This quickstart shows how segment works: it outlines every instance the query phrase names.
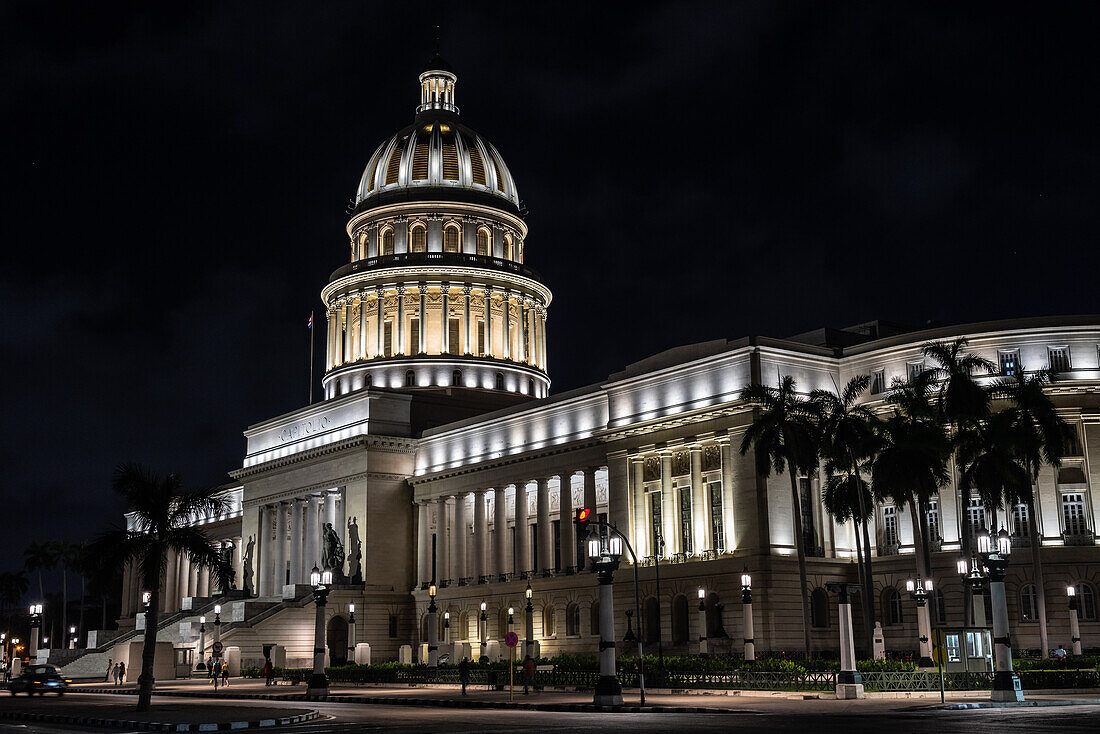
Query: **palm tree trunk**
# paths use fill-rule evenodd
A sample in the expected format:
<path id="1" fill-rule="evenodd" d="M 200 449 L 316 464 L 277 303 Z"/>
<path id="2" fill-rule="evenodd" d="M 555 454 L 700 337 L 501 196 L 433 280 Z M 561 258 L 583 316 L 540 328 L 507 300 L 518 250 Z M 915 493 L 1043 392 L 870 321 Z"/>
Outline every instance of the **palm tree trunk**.
<path id="1" fill-rule="evenodd" d="M 914 537 L 916 568 L 917 575 L 923 579 L 929 578 L 929 571 L 925 549 L 926 545 L 922 530 L 920 519 L 921 512 L 919 502 L 915 498 L 911 498 L 909 503 L 911 512 L 911 521 Z"/>
<path id="2" fill-rule="evenodd" d="M 850 468 L 856 481 L 858 505 L 861 515 L 859 523 L 863 536 L 863 556 L 862 560 L 863 568 L 863 601 L 864 617 L 868 647 L 868 655 L 873 657 L 873 645 L 875 610 L 871 552 L 867 522 L 867 510 L 865 504 L 863 490 L 863 481 L 859 473 L 859 466 L 853 453 L 849 451 Z M 861 530 L 857 526 L 857 533 Z"/>
<path id="3" fill-rule="evenodd" d="M 1035 498 L 1033 494 L 1028 503 L 1028 518 L 1029 534 L 1031 545 L 1032 568 L 1033 578 L 1037 592 L 1040 639 L 1041 644 L 1040 657 L 1046 657 L 1050 648 L 1048 642 L 1044 576 L 1041 561 L 1041 541 L 1038 527 Z"/>
<path id="4" fill-rule="evenodd" d="M 863 562 L 863 547 L 860 534 L 859 520 L 853 520 L 853 528 L 856 546 L 858 579 L 860 587 L 863 592 L 863 598 L 861 601 L 864 611 L 864 625 L 866 628 L 866 612 L 868 589 L 869 588 L 866 577 Z M 873 629 L 866 629 L 866 642 L 868 645 L 868 650 L 873 652 Z"/>
<path id="5" fill-rule="evenodd" d="M 146 626 L 142 654 L 142 671 L 138 679 L 139 696 L 137 708 L 138 712 L 149 711 L 154 680 L 154 672 L 159 604 L 160 598 L 159 585 L 153 584 L 151 588 L 151 597 L 145 619 Z"/>
<path id="6" fill-rule="evenodd" d="M 803 620 L 804 649 L 806 658 L 810 658 L 811 651 L 810 632 L 810 615 L 806 562 L 806 557 L 802 527 L 801 508 L 797 482 L 797 468 L 788 460 L 788 466 L 790 477 L 792 497 L 792 511 L 798 563 Z"/>

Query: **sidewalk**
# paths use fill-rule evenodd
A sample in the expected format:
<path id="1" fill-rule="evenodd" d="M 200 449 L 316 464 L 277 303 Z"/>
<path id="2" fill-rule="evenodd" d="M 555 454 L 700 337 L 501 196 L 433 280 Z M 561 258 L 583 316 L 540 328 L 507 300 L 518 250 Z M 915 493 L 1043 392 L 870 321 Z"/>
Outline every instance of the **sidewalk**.
<path id="1" fill-rule="evenodd" d="M 941 706 L 938 693 L 890 694 L 856 701 L 848 700 L 839 701 L 830 693 L 795 693 L 789 692 L 704 690 L 689 692 L 647 691 L 645 708 L 640 710 L 638 691 L 629 689 L 624 692 L 624 711 L 644 711 L 678 713 L 763 713 L 796 709 L 805 713 L 864 712 L 937 708 Z M 349 703 L 467 708 L 513 708 L 546 711 L 581 711 L 594 709 L 591 692 L 542 691 L 523 696 L 522 687 L 517 687 L 510 702 L 508 690 L 492 691 L 483 686 L 470 686 L 464 698 L 458 686 L 409 687 L 410 686 L 333 686 L 324 701 Z M 183 680 L 161 683 L 156 686 L 156 695 L 211 698 L 305 701 L 305 685 L 266 686 L 262 680 L 234 679 L 230 686 L 216 691 L 206 680 Z M 1065 703 L 1100 704 L 1100 700 L 1088 695 L 1074 696 L 1070 694 L 1028 696 L 1029 700 L 1049 705 L 1054 702 Z M 990 700 L 988 691 L 947 693 L 947 705 L 981 704 Z M 134 686 L 115 687 L 108 684 L 95 684 L 73 688 L 104 693 L 133 693 Z"/>

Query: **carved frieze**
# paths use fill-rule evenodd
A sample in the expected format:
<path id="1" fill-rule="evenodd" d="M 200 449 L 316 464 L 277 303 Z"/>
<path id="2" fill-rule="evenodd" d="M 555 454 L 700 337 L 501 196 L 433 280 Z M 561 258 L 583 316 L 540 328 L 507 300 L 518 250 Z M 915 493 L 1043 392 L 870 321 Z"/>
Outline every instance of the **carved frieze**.
<path id="1" fill-rule="evenodd" d="M 680 450 L 673 453 L 673 476 L 680 476 L 690 474 L 690 452 L 687 450 Z"/>
<path id="2" fill-rule="evenodd" d="M 644 468 L 643 475 L 645 481 L 655 481 L 661 479 L 661 462 L 659 456 L 647 456 L 644 461 Z"/>
<path id="3" fill-rule="evenodd" d="M 702 460 L 702 465 L 703 471 L 709 471 L 721 469 L 721 460 L 720 449 L 717 444 L 710 444 L 703 447 Z"/>

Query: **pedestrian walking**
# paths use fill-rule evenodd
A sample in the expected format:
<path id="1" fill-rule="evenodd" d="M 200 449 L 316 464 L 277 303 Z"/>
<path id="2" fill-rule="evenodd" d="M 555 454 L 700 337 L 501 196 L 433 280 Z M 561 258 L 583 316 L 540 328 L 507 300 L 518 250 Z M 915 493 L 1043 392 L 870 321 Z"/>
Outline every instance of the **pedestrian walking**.
<path id="1" fill-rule="evenodd" d="M 109 658 L 107 665 L 104 682 L 111 682 L 112 676 L 114 674 L 114 670 L 113 661 Z"/>
<path id="2" fill-rule="evenodd" d="M 122 685 L 125 680 L 126 668 L 124 661 L 120 661 L 117 666 L 117 685 Z"/>
<path id="3" fill-rule="evenodd" d="M 229 686 L 229 668 L 227 660 L 223 660 L 221 666 L 222 664 L 222 680 L 223 686 Z"/>
<path id="4" fill-rule="evenodd" d="M 526 656 L 523 664 L 524 694 L 527 695 L 529 691 L 529 687 L 534 688 L 535 666 L 534 660 L 530 656 Z"/>
<path id="5" fill-rule="evenodd" d="M 470 665 L 469 660 L 464 656 L 458 666 L 459 670 L 459 674 L 462 690 L 462 696 L 467 696 L 467 688 L 470 678 Z"/>
<path id="6" fill-rule="evenodd" d="M 264 685 L 269 686 L 273 685 L 274 667 L 270 658 L 267 658 L 263 669 L 264 676 L 266 681 Z"/>

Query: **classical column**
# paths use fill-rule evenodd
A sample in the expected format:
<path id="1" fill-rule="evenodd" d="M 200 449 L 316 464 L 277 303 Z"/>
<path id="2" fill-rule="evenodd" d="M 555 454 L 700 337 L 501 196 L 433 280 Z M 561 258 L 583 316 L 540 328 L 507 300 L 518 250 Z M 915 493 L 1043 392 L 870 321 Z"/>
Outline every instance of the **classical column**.
<path id="1" fill-rule="evenodd" d="M 376 289 L 376 350 L 375 357 L 381 357 L 385 355 L 384 338 L 384 289 L 380 287 Z"/>
<path id="2" fill-rule="evenodd" d="M 345 332 L 344 321 L 346 314 L 346 302 L 342 300 L 338 302 L 335 319 L 334 360 L 336 366 L 344 364 L 344 336 Z"/>
<path id="3" fill-rule="evenodd" d="M 679 552 L 678 533 L 676 529 L 676 503 L 672 483 L 672 452 L 663 452 L 661 456 L 662 521 L 662 535 L 665 545 L 665 553 L 667 557 Z"/>
<path id="4" fill-rule="evenodd" d="M 190 557 L 185 553 L 181 553 L 179 564 L 179 575 L 177 595 L 180 599 L 180 605 L 182 608 L 182 599 L 191 596 L 190 586 L 191 568 Z"/>
<path id="5" fill-rule="evenodd" d="M 360 291 L 359 296 L 359 343 L 358 358 L 362 360 L 367 358 L 367 300 L 365 291 Z"/>
<path id="6" fill-rule="evenodd" d="M 131 603 L 133 576 L 133 568 L 131 563 L 127 562 L 124 567 L 122 588 L 121 593 L 121 603 L 120 614 L 123 619 L 132 615 L 132 607 Z M 6 662 L 6 658 L 3 658 L 0 662 Z M 2 652 L 6 653 L 6 649 Z"/>
<path id="7" fill-rule="evenodd" d="M 427 314 L 427 285 L 423 282 L 418 282 L 419 304 L 419 325 L 418 344 L 416 348 L 416 353 L 422 354 L 427 353 L 427 333 L 428 329 Z"/>
<path id="8" fill-rule="evenodd" d="M 494 501 L 494 530 L 495 548 L 493 562 L 490 566 L 491 570 L 499 580 L 503 580 L 509 572 L 507 564 L 508 533 L 506 491 L 506 487 L 498 486 L 493 489 Z"/>
<path id="9" fill-rule="evenodd" d="M 473 527 L 474 531 L 473 542 L 473 564 L 471 576 L 476 583 L 481 583 L 482 579 L 488 575 L 485 562 L 486 552 L 486 541 L 488 530 L 486 510 L 485 489 L 479 489 L 474 491 L 474 510 Z"/>
<path id="10" fill-rule="evenodd" d="M 464 585 L 467 574 L 466 538 L 468 533 L 466 515 L 466 503 L 467 493 L 461 492 L 455 495 L 454 514 L 454 523 L 452 531 L 453 562 L 455 577 L 459 585 Z"/>
<path id="11" fill-rule="evenodd" d="M 539 366 L 544 372 L 547 370 L 546 340 L 546 314 L 545 307 L 540 307 L 539 312 L 539 347 L 541 358 Z"/>
<path id="12" fill-rule="evenodd" d="M 187 596 L 196 597 L 201 595 L 198 593 L 199 587 L 198 581 L 199 577 L 199 568 L 198 564 L 191 563 L 190 566 L 190 573 L 188 581 L 188 592 Z"/>
<path id="13" fill-rule="evenodd" d="M 721 458 L 722 503 L 723 521 L 724 550 L 731 553 L 736 547 L 734 528 L 735 517 L 734 516 L 732 447 L 729 438 L 719 442 Z"/>
<path id="14" fill-rule="evenodd" d="M 635 552 L 639 558 L 644 558 L 652 554 L 649 548 L 650 533 L 648 529 L 646 499 L 644 476 L 644 461 L 642 457 L 637 456 L 631 458 L 633 483 L 633 507 L 634 511 L 632 541 Z"/>
<path id="15" fill-rule="evenodd" d="M 285 502 L 279 502 L 274 505 L 275 513 L 274 560 L 272 594 L 278 596 L 282 596 L 282 590 L 286 580 L 287 562 L 287 532 L 286 523 L 287 507 Z"/>
<path id="16" fill-rule="evenodd" d="M 526 317 L 526 300 L 521 294 L 517 299 L 517 338 L 516 361 L 521 362 L 526 362 L 526 334 L 527 330 Z"/>
<path id="17" fill-rule="evenodd" d="M 307 574 L 303 574 L 303 529 L 304 501 L 297 498 L 291 501 L 289 535 L 290 533 L 290 583 L 295 584 L 307 583 Z"/>
<path id="18" fill-rule="evenodd" d="M 165 577 L 165 581 L 163 585 L 164 593 L 164 597 L 162 601 L 162 612 L 171 614 L 179 608 L 177 596 L 178 585 L 177 581 L 178 563 L 178 555 L 174 549 L 168 549 L 167 554 L 167 565 Z"/>
<path id="19" fill-rule="evenodd" d="M 321 524 L 321 509 L 322 495 L 314 494 L 309 497 L 306 510 L 305 531 L 305 555 L 303 559 L 303 573 L 308 574 L 312 571 L 312 567 L 316 566 L 321 569 L 320 536 Z"/>
<path id="20" fill-rule="evenodd" d="M 272 511 L 270 505 L 263 505 L 260 509 L 260 519 L 257 534 L 260 559 L 257 583 L 257 595 L 263 597 L 271 595 L 272 578 L 274 565 L 274 558 L 272 544 L 272 533 L 271 529 L 272 519 Z"/>
<path id="21" fill-rule="evenodd" d="M 343 304 L 344 336 L 344 342 L 342 352 L 344 362 L 351 362 L 354 358 L 352 354 L 353 332 L 351 326 L 351 315 L 352 307 L 351 307 L 350 299 Z"/>
<path id="22" fill-rule="evenodd" d="M 708 520 L 702 474 L 702 447 L 698 445 L 690 446 L 690 460 L 692 503 L 692 521 L 694 553 L 700 555 L 707 550 L 714 547 L 710 540 L 710 530 L 711 524 Z"/>
<path id="23" fill-rule="evenodd" d="M 325 347 L 326 355 L 326 369 L 331 370 L 335 365 L 334 335 L 335 333 L 335 319 L 336 311 L 334 306 L 327 307 L 326 334 L 326 343 Z"/>
<path id="24" fill-rule="evenodd" d="M 331 525 L 339 537 L 340 534 L 337 525 L 337 497 L 340 490 L 328 490 L 324 496 L 324 522 Z"/>
<path id="25" fill-rule="evenodd" d="M 506 289 L 502 291 L 502 311 L 504 320 L 503 325 L 503 350 L 502 355 L 503 359 L 511 359 L 512 352 L 511 335 L 511 319 L 510 296 L 510 292 Z"/>
<path id="26" fill-rule="evenodd" d="M 440 343 L 441 345 L 440 354 L 450 354 L 449 333 L 448 325 L 449 321 L 449 316 L 448 312 L 449 306 L 449 297 L 450 283 L 444 282 L 441 286 L 441 338 Z"/>
<path id="27" fill-rule="evenodd" d="M 438 555 L 437 581 L 448 580 L 452 578 L 450 570 L 449 521 L 447 509 L 447 498 L 442 496 L 436 499 L 436 532 L 437 540 L 436 547 Z"/>
<path id="28" fill-rule="evenodd" d="M 474 351 L 472 341 L 471 314 L 471 286 L 465 284 L 462 288 L 464 301 L 463 301 L 464 346 L 462 353 L 471 355 Z"/>
<path id="29" fill-rule="evenodd" d="M 335 521 L 333 527 L 336 534 L 344 547 L 345 557 L 340 559 L 340 567 L 341 573 L 345 573 L 345 566 L 347 547 L 346 531 L 347 531 L 345 499 L 344 494 L 342 490 L 333 490 L 330 495 L 334 502 L 335 516 Z"/>
<path id="30" fill-rule="evenodd" d="M 559 477 L 559 513 L 561 568 L 564 572 L 577 565 L 577 556 L 575 534 L 575 526 L 573 520 L 572 493 L 571 486 L 572 474 L 563 474 Z"/>
<path id="31" fill-rule="evenodd" d="M 531 571 L 528 514 L 528 498 L 526 486 L 526 482 L 517 482 L 515 486 L 515 524 L 516 572 L 521 575 Z"/>
<path id="32" fill-rule="evenodd" d="M 539 565 L 538 571 L 544 576 L 549 576 L 554 567 L 552 537 L 549 510 L 548 478 L 543 477 L 536 480 L 536 501 Z"/>
<path id="33" fill-rule="evenodd" d="M 592 511 L 595 517 L 597 510 L 596 473 L 599 467 L 591 466 L 593 467 L 586 467 L 583 471 L 584 476 L 583 487 L 583 492 L 584 506 Z"/>
<path id="34" fill-rule="evenodd" d="M 210 584 L 210 568 L 205 566 L 200 569 L 199 574 L 198 591 L 197 595 L 201 597 L 211 597 Z"/>
<path id="35" fill-rule="evenodd" d="M 431 550 L 430 509 L 426 502 L 422 502 L 417 505 L 418 511 L 418 578 L 419 584 L 422 588 L 431 581 Z"/>
<path id="36" fill-rule="evenodd" d="M 394 333 L 396 334 L 397 344 L 396 349 L 392 350 L 394 355 L 401 355 L 405 354 L 405 297 L 406 289 L 404 285 L 397 286 L 397 315 Z"/>

